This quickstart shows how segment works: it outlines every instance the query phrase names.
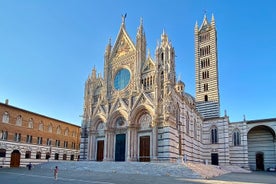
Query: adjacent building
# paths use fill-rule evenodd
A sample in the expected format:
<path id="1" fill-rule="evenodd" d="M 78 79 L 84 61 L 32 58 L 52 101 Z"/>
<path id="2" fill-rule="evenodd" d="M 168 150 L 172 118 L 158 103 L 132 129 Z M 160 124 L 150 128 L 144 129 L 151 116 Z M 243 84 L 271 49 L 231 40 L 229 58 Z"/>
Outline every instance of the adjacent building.
<path id="1" fill-rule="evenodd" d="M 77 160 L 79 156 L 80 134 L 80 127 L 76 125 L 39 114 L 23 109 L 9 105 L 8 100 L 4 103 L 0 103 L 0 113 L 1 117 L 0 122 L 0 167 L 14 167 L 25 166 L 30 162 L 34 164 L 44 162 L 50 160 Z"/>

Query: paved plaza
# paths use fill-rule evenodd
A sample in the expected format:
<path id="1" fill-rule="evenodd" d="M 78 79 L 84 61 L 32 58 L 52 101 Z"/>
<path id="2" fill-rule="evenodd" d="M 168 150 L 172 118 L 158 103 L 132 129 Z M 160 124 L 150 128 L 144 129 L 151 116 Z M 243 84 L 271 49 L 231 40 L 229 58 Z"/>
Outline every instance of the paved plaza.
<path id="1" fill-rule="evenodd" d="M 99 184 L 146 184 L 144 183 L 157 184 L 201 184 L 248 184 L 275 184 L 276 178 L 276 172 L 262 172 L 240 173 L 230 173 L 209 179 L 205 179 L 185 166 L 179 164 L 159 163 L 120 162 L 50 162 L 35 166 L 31 171 L 26 168 L 0 168 L 0 179 L 1 183 L 24 184 L 43 184 L 60 183 Z M 56 164 L 59 168 L 58 179 L 54 181 L 53 171 Z"/>

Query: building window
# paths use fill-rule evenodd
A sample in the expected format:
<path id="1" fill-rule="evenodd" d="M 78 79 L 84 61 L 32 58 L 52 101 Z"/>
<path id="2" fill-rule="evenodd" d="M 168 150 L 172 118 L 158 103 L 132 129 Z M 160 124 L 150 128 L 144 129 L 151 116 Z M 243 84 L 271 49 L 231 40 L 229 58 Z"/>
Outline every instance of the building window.
<path id="1" fill-rule="evenodd" d="M 59 134 L 61 134 L 61 129 L 59 125 L 57 128 L 57 129 L 56 133 Z"/>
<path id="2" fill-rule="evenodd" d="M 55 146 L 58 147 L 60 147 L 60 140 L 56 140 Z"/>
<path id="3" fill-rule="evenodd" d="M 21 140 L 21 134 L 19 133 L 15 133 L 14 136 L 14 141 L 16 142 L 20 142 Z"/>
<path id="4" fill-rule="evenodd" d="M 205 95 L 204 97 L 204 101 L 207 102 L 208 100 L 208 95 Z"/>
<path id="5" fill-rule="evenodd" d="M 68 136 L 69 132 L 69 130 L 70 129 L 66 128 L 64 134 L 66 136 Z"/>
<path id="6" fill-rule="evenodd" d="M 36 155 L 36 159 L 41 159 L 41 152 L 37 152 Z"/>
<path id="7" fill-rule="evenodd" d="M 5 123 L 9 123 L 9 116 L 8 112 L 4 112 L 3 116 L 2 117 L 2 122 Z"/>
<path id="8" fill-rule="evenodd" d="M 33 118 L 29 119 L 28 126 L 28 128 L 33 128 L 33 119 L 31 119 Z"/>
<path id="9" fill-rule="evenodd" d="M 31 157 L 31 151 L 26 151 L 25 156 L 26 159 L 30 159 Z"/>
<path id="10" fill-rule="evenodd" d="M 51 123 L 48 127 L 48 132 L 51 133 L 52 133 L 52 127 Z"/>
<path id="11" fill-rule="evenodd" d="M 241 142 L 240 132 L 237 130 L 235 130 L 232 137 L 233 137 L 233 145 L 236 146 L 240 146 Z"/>
<path id="12" fill-rule="evenodd" d="M 43 123 L 41 122 L 40 121 L 39 128 L 38 127 L 39 131 L 43 131 Z"/>
<path id="13" fill-rule="evenodd" d="M 0 159 L 2 157 L 6 157 L 6 150 L 4 149 L 0 149 Z"/>
<path id="14" fill-rule="evenodd" d="M 27 143 L 32 143 L 32 136 L 31 135 L 27 135 L 26 142 Z"/>
<path id="15" fill-rule="evenodd" d="M 3 140 L 7 140 L 8 138 L 8 131 L 6 131 L 2 130 L 0 133 L 0 139 Z"/>
<path id="16" fill-rule="evenodd" d="M 218 142 L 218 136 L 217 127 L 213 126 L 215 127 L 212 127 L 211 132 L 211 143 L 213 144 L 217 144 Z"/>
<path id="17" fill-rule="evenodd" d="M 51 139 L 47 138 L 46 146 L 47 144 L 47 146 L 51 146 Z"/>
<path id="18" fill-rule="evenodd" d="M 202 79 L 206 79 L 209 78 L 209 71 L 203 71 L 202 74 Z"/>
<path id="19" fill-rule="evenodd" d="M 64 148 L 67 148 L 68 146 L 68 141 L 64 141 Z"/>
<path id="20" fill-rule="evenodd" d="M 37 144 L 41 145 L 42 143 L 42 137 L 38 137 L 37 140 Z"/>
<path id="21" fill-rule="evenodd" d="M 207 83 L 205 84 L 204 85 L 204 91 L 208 91 L 208 83 Z"/>
<path id="22" fill-rule="evenodd" d="M 16 124 L 18 126 L 22 126 L 22 116 L 20 114 L 18 117 L 17 115 Z"/>
<path id="23" fill-rule="evenodd" d="M 72 144 L 71 148 L 74 149 L 75 149 L 75 143 L 73 141 Z"/>

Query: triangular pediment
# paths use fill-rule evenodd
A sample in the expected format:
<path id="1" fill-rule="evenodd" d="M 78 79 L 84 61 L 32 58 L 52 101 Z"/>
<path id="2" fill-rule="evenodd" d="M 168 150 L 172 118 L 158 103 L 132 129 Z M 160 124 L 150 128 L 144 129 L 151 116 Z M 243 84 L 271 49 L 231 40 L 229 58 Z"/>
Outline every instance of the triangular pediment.
<path id="1" fill-rule="evenodd" d="M 142 72 L 146 72 L 151 71 L 155 69 L 155 64 L 152 59 L 151 57 L 148 57 L 143 66 L 142 71 Z"/>
<path id="2" fill-rule="evenodd" d="M 112 57 L 120 57 L 136 50 L 134 43 L 132 41 L 128 35 L 124 27 L 122 26 L 120 29 L 119 33 L 116 40 L 114 47 L 112 51 Z"/>
<path id="3" fill-rule="evenodd" d="M 209 26 L 209 24 L 206 16 L 205 14 L 204 19 L 201 25 L 199 30 L 201 31 L 205 31 Z"/>
<path id="4" fill-rule="evenodd" d="M 128 108 L 128 104 L 126 104 L 124 100 L 120 98 L 118 98 L 114 101 L 116 102 L 112 104 L 115 104 L 111 107 L 110 111 L 112 114 L 112 112 L 121 108 L 126 109 Z"/>
<path id="5" fill-rule="evenodd" d="M 144 104 L 144 105 L 146 104 L 151 106 L 152 108 L 153 106 L 152 99 L 151 99 L 145 94 L 143 93 L 142 92 L 134 103 L 133 108 L 135 108 L 139 106 L 140 105 Z"/>

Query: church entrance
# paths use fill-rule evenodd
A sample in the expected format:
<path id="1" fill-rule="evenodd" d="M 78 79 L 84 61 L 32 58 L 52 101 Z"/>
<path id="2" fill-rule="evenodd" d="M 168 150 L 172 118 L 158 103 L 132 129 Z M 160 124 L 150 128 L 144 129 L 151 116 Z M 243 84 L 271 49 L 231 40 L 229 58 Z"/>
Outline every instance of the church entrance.
<path id="1" fill-rule="evenodd" d="M 103 161 L 104 153 L 104 140 L 101 140 L 97 141 L 97 161 Z"/>
<path id="2" fill-rule="evenodd" d="M 257 154 L 256 152 L 256 170 L 260 171 L 264 171 L 264 154 L 262 152 L 258 152 Z"/>
<path id="3" fill-rule="evenodd" d="M 218 153 L 211 153 L 211 164 L 214 165 L 219 165 L 218 157 Z"/>
<path id="4" fill-rule="evenodd" d="M 14 150 L 11 155 L 10 167 L 19 167 L 20 165 L 20 157 L 21 155 L 19 151 L 18 150 Z"/>
<path id="5" fill-rule="evenodd" d="M 116 137 L 115 153 L 115 161 L 125 161 L 125 145 L 126 135 L 124 134 L 117 134 Z"/>
<path id="6" fill-rule="evenodd" d="M 150 136 L 141 136 L 140 139 L 140 146 L 139 161 L 142 162 L 150 162 Z"/>

